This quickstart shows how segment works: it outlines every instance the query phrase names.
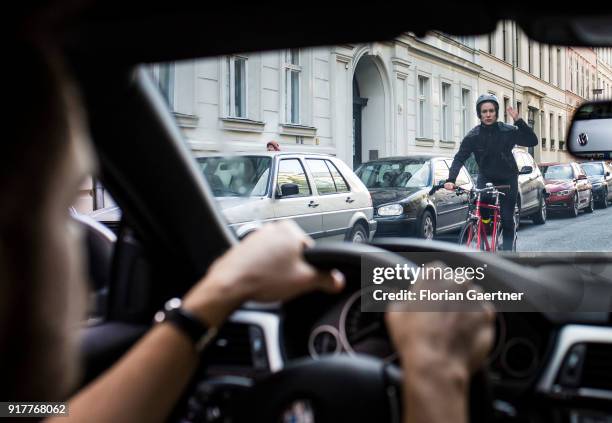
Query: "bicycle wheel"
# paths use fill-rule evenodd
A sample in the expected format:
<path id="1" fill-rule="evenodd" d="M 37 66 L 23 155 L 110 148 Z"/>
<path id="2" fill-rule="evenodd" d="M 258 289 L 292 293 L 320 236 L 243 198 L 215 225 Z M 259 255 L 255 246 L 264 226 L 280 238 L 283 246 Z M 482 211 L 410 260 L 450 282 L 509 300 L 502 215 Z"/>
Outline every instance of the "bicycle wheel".
<path id="1" fill-rule="evenodd" d="M 461 231 L 459 237 L 459 244 L 467 247 L 473 249 L 480 250 L 484 244 L 482 240 L 478 246 L 478 225 L 476 221 L 471 220 L 471 221 L 466 222 Z"/>
<path id="2" fill-rule="evenodd" d="M 503 229 L 501 223 L 499 226 L 498 224 L 497 235 L 497 240 L 496 251 L 504 251 L 503 244 Z M 514 234 L 513 244 L 511 250 L 512 251 L 516 251 L 517 237 L 517 232 L 515 229 Z"/>

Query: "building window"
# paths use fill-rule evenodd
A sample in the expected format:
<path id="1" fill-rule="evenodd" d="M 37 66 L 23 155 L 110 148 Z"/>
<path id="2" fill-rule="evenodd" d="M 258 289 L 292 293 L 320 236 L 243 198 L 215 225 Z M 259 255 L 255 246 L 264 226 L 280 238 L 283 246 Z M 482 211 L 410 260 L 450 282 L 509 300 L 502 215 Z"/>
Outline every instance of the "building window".
<path id="1" fill-rule="evenodd" d="M 529 40 L 528 43 L 528 71 L 529 73 L 533 73 L 533 65 L 532 61 L 533 53 L 533 41 Z"/>
<path id="2" fill-rule="evenodd" d="M 169 108 L 173 111 L 175 102 L 174 96 L 175 76 L 175 63 L 161 63 L 161 64 L 152 65 L 151 72 L 154 78 L 157 83 L 161 93 L 167 103 Z"/>
<path id="3" fill-rule="evenodd" d="M 495 48 L 494 50 L 494 45 L 495 39 L 494 32 L 492 32 L 488 34 L 488 41 L 487 50 L 489 54 L 494 54 Z"/>
<path id="4" fill-rule="evenodd" d="M 539 77 L 540 79 L 544 79 L 544 71 L 545 67 L 544 62 L 544 46 L 543 44 L 539 44 Z"/>
<path id="5" fill-rule="evenodd" d="M 546 150 L 546 138 L 543 137 L 541 140 L 541 144 L 542 150 Z"/>
<path id="6" fill-rule="evenodd" d="M 233 56 L 228 56 L 226 60 L 226 91 L 227 95 L 226 100 L 226 108 L 228 116 L 232 117 L 243 118 L 247 118 L 247 60 L 245 57 Z"/>
<path id="7" fill-rule="evenodd" d="M 425 138 L 429 136 L 428 126 L 429 118 L 429 78 L 422 76 L 418 76 L 418 96 L 419 100 L 418 113 L 418 121 L 417 136 L 420 138 Z"/>
<path id="8" fill-rule="evenodd" d="M 549 115 L 549 129 L 550 145 L 551 151 L 555 151 L 555 138 L 553 133 L 554 125 L 554 116 L 551 112 Z"/>
<path id="9" fill-rule="evenodd" d="M 442 83 L 441 90 L 441 106 L 442 110 L 441 123 L 441 139 L 448 140 L 452 140 L 451 115 L 451 85 L 447 83 Z"/>
<path id="10" fill-rule="evenodd" d="M 462 89 L 462 94 L 461 111 L 462 121 L 461 136 L 463 136 L 468 132 L 470 124 L 470 90 L 466 89 Z"/>
<path id="11" fill-rule="evenodd" d="M 559 141 L 559 150 L 563 150 L 564 145 L 564 141 L 562 141 L 564 137 L 563 134 L 562 117 L 560 116 L 558 116 L 558 134 L 557 134 Z"/>
<path id="12" fill-rule="evenodd" d="M 290 49 L 285 52 L 285 113 L 287 123 L 300 124 L 300 78 L 301 74 L 300 57 L 299 49 Z"/>
<path id="13" fill-rule="evenodd" d="M 561 53 L 561 49 L 557 47 L 557 56 L 556 54 L 557 66 L 556 85 L 561 88 L 561 74 L 562 76 L 561 67 L 561 58 L 562 60 Z"/>
<path id="14" fill-rule="evenodd" d="M 506 61 L 507 61 L 507 38 L 506 25 L 506 21 L 504 21 L 502 25 L 502 37 L 503 47 L 502 45 L 503 51 L 503 60 Z"/>
<path id="15" fill-rule="evenodd" d="M 548 54 L 549 54 L 548 59 L 548 76 L 547 81 L 552 84 L 553 82 L 553 47 L 549 45 Z"/>
<path id="16" fill-rule="evenodd" d="M 504 97 L 504 107 L 503 111 L 504 115 L 504 122 L 507 123 L 508 123 L 508 114 L 507 109 L 509 108 L 509 104 L 510 100 L 508 97 Z"/>
<path id="17" fill-rule="evenodd" d="M 522 116 L 522 103 L 519 101 L 517 101 L 517 111 L 520 119 Z"/>

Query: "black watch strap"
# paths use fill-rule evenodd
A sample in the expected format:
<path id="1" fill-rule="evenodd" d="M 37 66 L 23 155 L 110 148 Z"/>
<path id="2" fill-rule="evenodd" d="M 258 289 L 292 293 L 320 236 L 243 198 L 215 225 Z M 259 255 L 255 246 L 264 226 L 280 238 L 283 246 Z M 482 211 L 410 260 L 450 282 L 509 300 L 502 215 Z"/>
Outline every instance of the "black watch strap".
<path id="1" fill-rule="evenodd" d="M 174 298 L 167 302 L 164 309 L 155 315 L 154 321 L 158 323 L 169 322 L 179 329 L 191 339 L 197 352 L 201 352 L 214 337 L 217 332 L 216 328 L 209 328 L 206 324 L 189 312 L 181 308 L 181 303 L 180 299 Z"/>

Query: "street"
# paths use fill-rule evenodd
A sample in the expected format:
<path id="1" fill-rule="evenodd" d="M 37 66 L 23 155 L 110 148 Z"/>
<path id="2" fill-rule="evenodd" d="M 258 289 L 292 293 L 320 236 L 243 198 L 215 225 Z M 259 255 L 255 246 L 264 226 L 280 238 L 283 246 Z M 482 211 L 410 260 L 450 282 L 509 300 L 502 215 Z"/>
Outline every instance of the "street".
<path id="1" fill-rule="evenodd" d="M 529 220 L 521 220 L 521 224 L 518 232 L 517 251 L 543 251 L 548 252 L 571 251 L 612 251 L 612 206 L 605 209 L 597 209 L 591 214 L 581 211 L 577 218 L 568 217 L 564 214 L 549 214 L 547 222 L 543 225 L 535 225 Z"/>
<path id="2" fill-rule="evenodd" d="M 547 222 L 543 225 L 534 225 L 530 219 L 521 219 L 517 240 L 517 251 L 545 252 L 590 251 L 595 252 L 612 251 L 612 206 L 605 209 L 596 209 L 591 215 L 581 211 L 577 218 L 572 218 L 562 213 L 549 214 Z M 458 233 L 436 235 L 436 240 L 457 243 Z"/>

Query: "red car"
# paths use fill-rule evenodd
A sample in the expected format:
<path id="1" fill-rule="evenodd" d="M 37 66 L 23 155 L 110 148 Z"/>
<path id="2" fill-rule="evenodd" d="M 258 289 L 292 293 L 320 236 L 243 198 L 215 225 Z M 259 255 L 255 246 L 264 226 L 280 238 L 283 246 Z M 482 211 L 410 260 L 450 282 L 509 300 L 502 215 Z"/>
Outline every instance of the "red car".
<path id="1" fill-rule="evenodd" d="M 588 213 L 592 213 L 594 209 L 594 198 L 591 185 L 585 172 L 575 161 L 568 163 L 544 163 L 539 165 L 545 181 L 546 190 L 549 195 L 546 200 L 547 212 L 563 211 L 567 211 L 571 217 L 576 217 L 581 209 Z"/>

